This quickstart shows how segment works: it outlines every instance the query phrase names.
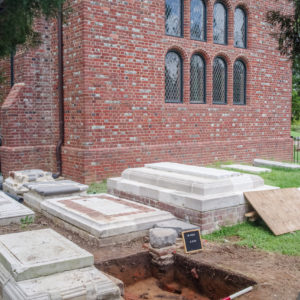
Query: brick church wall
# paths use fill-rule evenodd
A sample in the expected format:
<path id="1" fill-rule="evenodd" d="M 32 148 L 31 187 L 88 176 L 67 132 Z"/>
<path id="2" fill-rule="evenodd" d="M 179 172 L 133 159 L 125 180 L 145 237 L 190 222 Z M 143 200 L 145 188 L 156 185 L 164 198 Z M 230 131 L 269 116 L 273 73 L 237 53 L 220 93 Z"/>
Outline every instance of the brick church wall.
<path id="1" fill-rule="evenodd" d="M 190 1 L 184 1 L 184 34 L 182 38 L 165 35 L 165 1 L 115 0 L 99 0 L 95 1 L 71 1 L 72 10 L 64 25 L 64 92 L 65 114 L 65 142 L 63 148 L 63 175 L 82 182 L 97 181 L 117 174 L 129 167 L 140 166 L 148 162 L 173 161 L 191 164 L 206 164 L 216 161 L 233 160 L 250 163 L 254 157 L 268 158 L 288 161 L 292 159 L 292 141 L 290 137 L 291 97 L 291 63 L 276 50 L 277 43 L 269 34 L 271 29 L 265 20 L 265 13 L 271 9 L 291 11 L 291 5 L 285 0 L 274 1 L 252 0 L 245 1 L 229 0 L 224 2 L 228 10 L 228 45 L 214 45 L 212 36 L 213 1 L 207 0 L 207 42 L 202 42 L 190 39 Z M 55 158 L 52 150 L 58 138 L 57 107 L 57 44 L 55 24 L 45 30 L 45 24 L 39 29 L 44 33 L 45 43 L 37 50 L 32 50 L 26 55 L 25 66 L 31 73 L 15 81 L 28 83 L 37 93 L 31 98 L 35 100 L 34 109 L 37 113 L 36 139 L 28 138 L 28 146 L 49 145 L 45 168 L 55 170 Z M 183 58 L 183 103 L 165 103 L 165 55 L 170 50 L 176 50 Z M 190 60 L 193 53 L 200 53 L 206 61 L 206 71 L 207 95 L 205 104 L 190 104 Z M 228 103 L 224 105 L 212 104 L 212 66 L 214 58 L 219 55 L 226 60 L 228 67 Z M 233 105 L 233 64 L 238 57 L 247 64 L 247 105 Z M 241 4 L 248 16 L 248 49 L 234 48 L 233 43 L 234 9 Z M 0 152 L 13 153 L 14 146 L 5 146 Z M 24 159 L 25 155 L 18 158 L 20 168 Z M 38 167 L 32 158 L 32 167 Z M 8 170 L 10 163 L 5 158 Z"/>

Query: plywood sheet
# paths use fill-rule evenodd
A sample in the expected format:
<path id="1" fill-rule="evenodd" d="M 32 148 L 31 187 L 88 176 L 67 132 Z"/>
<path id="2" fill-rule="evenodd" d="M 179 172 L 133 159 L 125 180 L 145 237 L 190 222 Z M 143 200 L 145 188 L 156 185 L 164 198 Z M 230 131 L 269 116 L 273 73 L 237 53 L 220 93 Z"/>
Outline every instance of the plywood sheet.
<path id="1" fill-rule="evenodd" d="M 300 230 L 300 191 L 295 188 L 290 188 L 286 189 L 282 189 L 259 191 L 249 192 L 245 192 L 244 194 L 246 198 L 264 221 L 269 227 L 275 235 L 280 235 L 286 233 L 295 231 Z"/>

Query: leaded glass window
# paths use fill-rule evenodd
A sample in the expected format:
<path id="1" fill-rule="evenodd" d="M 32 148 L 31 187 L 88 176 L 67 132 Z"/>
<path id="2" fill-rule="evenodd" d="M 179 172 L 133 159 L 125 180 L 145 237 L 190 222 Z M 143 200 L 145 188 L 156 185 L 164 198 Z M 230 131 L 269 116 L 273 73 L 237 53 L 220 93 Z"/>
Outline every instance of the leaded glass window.
<path id="1" fill-rule="evenodd" d="M 182 34 L 182 6 L 181 1 L 183 0 L 165 0 L 165 28 L 166 34 L 174 36 L 181 36 Z"/>
<path id="2" fill-rule="evenodd" d="M 201 0 L 191 0 L 191 38 L 202 41 L 206 41 L 206 8 L 204 2 Z"/>
<path id="3" fill-rule="evenodd" d="M 227 11 L 224 5 L 223 4 L 218 2 L 214 6 L 213 26 L 213 39 L 215 43 L 220 44 L 227 44 Z"/>
<path id="4" fill-rule="evenodd" d="M 242 48 L 246 48 L 246 42 L 247 36 L 246 32 L 247 28 L 247 20 L 245 12 L 240 8 L 236 8 L 235 12 L 234 21 L 234 46 L 237 47 Z"/>
<path id="5" fill-rule="evenodd" d="M 246 104 L 246 67 L 244 63 L 240 60 L 237 60 L 234 64 L 234 69 L 233 88 L 233 103 L 236 104 Z"/>
<path id="6" fill-rule="evenodd" d="M 205 62 L 201 56 L 196 54 L 192 56 L 190 70 L 190 101 L 194 103 L 205 103 L 205 80 Z"/>
<path id="7" fill-rule="evenodd" d="M 165 60 L 165 101 L 168 102 L 182 102 L 182 62 L 181 58 L 176 52 L 172 51 L 171 51 L 167 53 Z"/>
<path id="8" fill-rule="evenodd" d="M 213 67 L 213 103 L 220 104 L 226 104 L 227 100 L 227 67 L 226 63 L 222 58 L 218 57 L 217 56 L 214 60 Z"/>

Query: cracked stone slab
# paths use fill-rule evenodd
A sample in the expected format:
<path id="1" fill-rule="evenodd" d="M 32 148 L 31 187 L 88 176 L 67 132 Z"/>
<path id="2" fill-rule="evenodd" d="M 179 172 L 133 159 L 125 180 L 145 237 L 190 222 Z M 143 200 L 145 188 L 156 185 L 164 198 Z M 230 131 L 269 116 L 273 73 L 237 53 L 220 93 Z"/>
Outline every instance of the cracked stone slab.
<path id="1" fill-rule="evenodd" d="M 149 236 L 150 241 L 150 245 L 154 248 L 162 248 L 173 245 L 176 243 L 177 235 L 178 237 L 177 231 L 171 228 L 152 228 L 154 229 L 150 229 Z"/>
<path id="2" fill-rule="evenodd" d="M 254 173 L 258 174 L 267 172 L 271 172 L 273 170 L 266 168 L 258 167 L 246 165 L 236 164 L 233 164 L 229 165 L 221 165 L 222 168 L 229 169 L 235 169 L 239 171 L 242 171 Z"/>
<path id="3" fill-rule="evenodd" d="M 3 184 L 3 190 L 13 195 L 23 196 L 24 193 L 28 192 L 28 188 L 24 186 L 27 183 L 33 182 L 54 181 L 54 180 L 51 173 L 38 169 L 29 169 L 31 170 L 13 171 L 9 172 L 9 177 L 5 179 L 4 183 Z"/>
<path id="4" fill-rule="evenodd" d="M 15 233 L 0 236 L 0 263 L 6 268 L 16 281 L 21 281 L 49 275 L 56 273 L 92 266 L 94 261 L 93 256 L 56 232 L 50 229 L 44 229 L 40 230 Z"/>
<path id="5" fill-rule="evenodd" d="M 99 238 L 105 238 L 135 232 L 147 230 L 151 228 L 158 222 L 176 219 L 171 213 L 163 211 L 127 200 L 106 194 L 100 194 L 96 195 L 84 195 L 62 198 L 49 199 L 41 203 L 41 211 L 61 219 Z"/>
<path id="6" fill-rule="evenodd" d="M 34 218 L 35 215 L 34 212 L 25 206 L 19 203 L 5 194 L 4 192 L 0 191 L 0 225 L 5 226 L 3 225 L 8 225 L 12 223 L 20 223 L 21 219 L 23 219 L 27 217 L 30 218 Z"/>
<path id="7" fill-rule="evenodd" d="M 29 183 L 25 185 L 29 192 L 24 195 L 24 199 L 25 203 L 34 208 L 40 211 L 40 206 L 41 202 L 46 201 L 44 200 L 55 198 L 66 197 L 80 194 L 84 192 L 88 189 L 88 186 L 74 181 L 68 180 L 60 180 L 52 182 L 39 182 Z"/>
<path id="8" fill-rule="evenodd" d="M 120 290 L 114 282 L 93 266 L 59 273 L 27 280 L 16 282 L 15 280 L 5 268 L 0 263 L 0 291 L 2 291 L 2 296 L 0 293 L 0 299 L 7 300 L 27 300 L 31 299 L 40 300 L 67 299 L 85 299 L 94 300 L 98 299 L 113 300 L 122 300 Z"/>
<path id="9" fill-rule="evenodd" d="M 300 164 L 287 163 L 283 162 L 273 161 L 261 159 L 254 159 L 253 164 L 253 165 L 259 167 L 261 166 L 266 167 L 276 167 L 288 169 L 299 169 L 300 171 Z"/>

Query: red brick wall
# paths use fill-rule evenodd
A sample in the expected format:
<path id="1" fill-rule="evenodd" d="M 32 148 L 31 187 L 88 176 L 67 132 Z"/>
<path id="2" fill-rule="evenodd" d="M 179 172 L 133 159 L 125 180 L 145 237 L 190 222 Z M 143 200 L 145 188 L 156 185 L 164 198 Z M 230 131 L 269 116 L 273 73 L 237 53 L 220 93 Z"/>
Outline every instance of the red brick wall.
<path id="1" fill-rule="evenodd" d="M 65 29 L 65 52 L 67 59 L 65 78 L 66 88 L 66 142 L 64 148 L 64 173 L 75 179 L 89 182 L 120 173 L 125 168 L 141 165 L 145 163 L 165 160 L 197 164 L 204 164 L 218 160 L 252 161 L 253 157 L 259 157 L 292 160 L 292 142 L 290 138 L 291 88 L 291 76 L 290 63 L 276 51 L 277 43 L 269 34 L 271 29 L 265 20 L 265 13 L 270 9 L 290 10 L 291 6 L 285 1 L 226 1 L 229 16 L 228 45 L 213 45 L 212 27 L 213 1 L 207 1 L 207 42 L 190 40 L 190 1 L 184 1 L 184 38 L 165 36 L 164 11 L 164 1 L 117 1 L 99 0 L 94 2 L 86 1 L 76 4 L 78 14 Z M 182 104 L 166 104 L 164 100 L 164 60 L 167 50 L 175 49 L 182 54 L 184 69 L 184 95 Z M 196 51 L 204 56 L 207 66 L 207 104 L 189 104 L 189 66 L 191 57 Z M 228 105 L 212 105 L 212 62 L 216 55 L 221 55 L 226 59 L 228 66 Z M 247 63 L 247 106 L 233 105 L 232 79 L 233 63 L 237 58 L 241 58 Z M 248 49 L 233 48 L 233 23 L 235 6 L 243 4 L 248 14 Z"/>
<path id="2" fill-rule="evenodd" d="M 159 161 L 174 161 L 192 164 L 205 164 L 218 160 L 250 161 L 256 157 L 292 160 L 292 142 L 290 138 L 291 94 L 291 76 L 290 63 L 276 51 L 277 43 L 270 35 L 270 27 L 265 20 L 266 11 L 274 8 L 291 11 L 291 6 L 287 0 L 272 1 L 254 0 L 243 1 L 231 0 L 226 2 L 229 18 L 228 45 L 213 45 L 212 28 L 213 1 L 207 1 L 207 42 L 201 42 L 190 39 L 190 1 L 184 0 L 184 38 L 166 36 L 164 20 L 165 0 L 145 1 L 131 0 L 122 2 L 106 0 L 88 1 L 72 1 L 72 10 L 64 26 L 65 141 L 63 149 L 63 174 L 82 182 L 96 181 L 119 173 L 126 168 Z M 45 103 L 44 116 L 48 121 L 41 127 L 37 126 L 36 133 L 47 132 L 47 145 L 54 145 L 57 138 L 57 43 L 55 23 L 48 32 L 51 38 L 45 36 L 45 43 L 38 51 L 33 50 L 26 57 L 26 70 L 34 69 L 36 76 L 25 76 L 35 91 L 37 86 L 43 90 L 35 99 L 43 99 L 33 107 L 41 107 L 40 102 Z M 184 87 L 183 104 L 166 104 L 164 100 L 164 59 L 167 51 L 175 49 L 182 54 L 184 70 Z M 207 68 L 207 104 L 189 104 L 189 68 L 191 56 L 197 51 L 205 57 Z M 212 105 L 212 62 L 216 55 L 222 55 L 228 63 L 228 105 Z M 233 63 L 237 58 L 241 58 L 247 63 L 247 106 L 233 105 L 232 79 Z M 248 49 L 233 48 L 233 28 L 234 10 L 237 5 L 243 5 L 248 13 Z M 31 61 L 33 57 L 48 57 L 51 65 L 42 60 Z M 49 70 L 45 73 L 39 73 L 41 69 Z"/>
<path id="3" fill-rule="evenodd" d="M 42 44 L 37 48 L 29 50 L 23 49 L 19 49 L 16 54 L 14 59 L 15 63 L 15 86 L 10 91 L 10 66 L 9 59 L 0 63 L 2 68 L 7 73 L 6 80 L 2 87 L 2 96 L 5 100 L 1 108 L 1 123 L 0 127 L 3 135 L 3 143 L 0 149 L 1 161 L 1 169 L 5 176 L 12 170 L 17 170 L 33 168 L 40 168 L 47 170 L 56 171 L 55 151 L 55 147 L 57 139 L 57 108 L 56 100 L 52 95 L 52 80 L 51 59 L 50 28 L 48 23 L 43 20 L 38 20 L 35 25 L 37 30 L 41 32 Z"/>

